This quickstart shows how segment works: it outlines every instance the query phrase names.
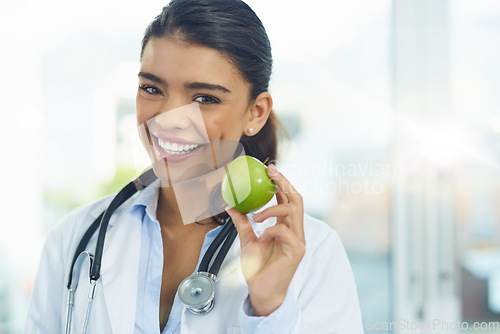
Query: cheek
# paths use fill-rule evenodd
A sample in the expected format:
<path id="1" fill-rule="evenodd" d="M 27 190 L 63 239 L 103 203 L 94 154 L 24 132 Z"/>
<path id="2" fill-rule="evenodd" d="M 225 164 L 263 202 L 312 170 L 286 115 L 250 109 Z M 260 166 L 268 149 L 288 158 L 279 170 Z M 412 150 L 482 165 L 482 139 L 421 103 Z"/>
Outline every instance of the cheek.
<path id="1" fill-rule="evenodd" d="M 141 103 L 140 99 L 137 95 L 136 97 L 136 114 L 137 124 L 140 125 L 145 122 L 144 118 L 143 107 Z"/>
<path id="2" fill-rule="evenodd" d="M 205 118 L 205 122 L 207 129 L 208 136 L 212 140 L 230 140 L 239 141 L 240 138 L 243 132 L 243 124 L 244 122 L 243 117 L 237 116 L 233 115 L 225 115 L 221 117 L 211 117 Z"/>
<path id="3" fill-rule="evenodd" d="M 137 124 L 140 125 L 144 123 L 152 117 L 151 108 L 151 106 L 148 106 L 148 103 L 144 101 L 139 97 L 137 97 L 136 100 L 136 112 Z"/>

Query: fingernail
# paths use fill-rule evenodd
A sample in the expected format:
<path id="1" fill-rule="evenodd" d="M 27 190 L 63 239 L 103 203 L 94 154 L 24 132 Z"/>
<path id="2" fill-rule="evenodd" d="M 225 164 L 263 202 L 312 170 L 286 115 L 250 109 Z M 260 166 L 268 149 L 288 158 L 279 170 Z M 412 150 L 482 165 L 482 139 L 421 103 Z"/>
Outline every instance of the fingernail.
<path id="1" fill-rule="evenodd" d="M 226 206 L 225 209 L 226 212 L 230 209 L 232 208 L 230 206 Z"/>
<path id="2" fill-rule="evenodd" d="M 272 174 L 276 174 L 278 172 L 277 169 L 274 164 L 269 164 L 268 169 L 271 173 Z"/>

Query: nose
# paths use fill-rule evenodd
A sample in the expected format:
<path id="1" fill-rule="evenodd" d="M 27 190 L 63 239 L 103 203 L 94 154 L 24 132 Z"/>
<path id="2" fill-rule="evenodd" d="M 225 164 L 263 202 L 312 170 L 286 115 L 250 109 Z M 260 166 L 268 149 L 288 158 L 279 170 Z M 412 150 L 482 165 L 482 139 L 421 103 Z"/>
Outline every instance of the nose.
<path id="1" fill-rule="evenodd" d="M 192 115 L 193 104 L 187 104 L 180 102 L 169 102 L 171 103 L 166 103 L 162 106 L 161 111 L 158 115 L 154 117 L 153 121 L 163 129 L 168 131 L 177 129 L 182 130 L 187 128 L 193 124 Z"/>
<path id="2" fill-rule="evenodd" d="M 156 116 L 148 122 L 149 127 L 153 121 L 154 128 L 160 128 L 162 131 L 173 132 L 185 130 L 195 130 L 197 134 L 203 137 L 203 140 L 208 140 L 208 137 L 205 123 L 198 103 L 195 102 L 168 110 Z"/>

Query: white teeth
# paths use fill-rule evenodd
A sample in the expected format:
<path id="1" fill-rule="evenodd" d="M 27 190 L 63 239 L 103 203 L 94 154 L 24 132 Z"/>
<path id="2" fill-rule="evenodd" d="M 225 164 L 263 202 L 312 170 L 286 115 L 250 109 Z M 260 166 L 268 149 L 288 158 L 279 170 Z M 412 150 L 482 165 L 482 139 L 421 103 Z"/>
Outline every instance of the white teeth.
<path id="1" fill-rule="evenodd" d="M 160 138 L 158 138 L 158 143 L 160 147 L 168 153 L 174 155 L 185 154 L 193 150 L 199 146 L 199 145 L 195 144 L 189 145 L 183 145 L 175 143 L 171 143 Z"/>

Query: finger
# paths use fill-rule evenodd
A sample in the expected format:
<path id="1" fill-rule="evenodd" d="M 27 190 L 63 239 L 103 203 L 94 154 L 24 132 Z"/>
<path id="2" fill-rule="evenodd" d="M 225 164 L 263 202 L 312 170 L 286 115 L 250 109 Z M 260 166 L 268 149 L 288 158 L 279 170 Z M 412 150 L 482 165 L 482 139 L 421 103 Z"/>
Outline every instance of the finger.
<path id="1" fill-rule="evenodd" d="M 271 217 L 275 217 L 280 218 L 277 223 L 277 225 L 282 224 L 286 225 L 299 235 L 303 237 L 304 233 L 302 220 L 302 216 L 300 216 L 299 210 L 292 204 L 282 204 L 280 205 L 272 206 L 254 215 L 252 218 L 256 223 L 262 222 L 267 219 Z"/>
<path id="2" fill-rule="evenodd" d="M 277 203 L 280 204 L 285 204 L 289 202 L 288 199 L 284 193 L 278 188 L 275 194 L 276 195 Z"/>
<path id="3" fill-rule="evenodd" d="M 291 254 L 295 257 L 301 259 L 305 252 L 305 240 L 297 236 L 290 228 L 285 225 L 274 225 L 274 226 L 267 228 L 261 236 L 259 241 L 266 242 L 273 239 L 277 239 L 280 243 L 282 248 L 286 253 Z"/>
<path id="4" fill-rule="evenodd" d="M 271 164 L 267 169 L 268 176 L 274 181 L 283 195 L 287 197 L 288 201 L 296 204 L 302 206 L 303 204 L 302 197 L 293 186 L 286 178 L 286 177 L 277 170 L 275 166 Z"/>
<path id="5" fill-rule="evenodd" d="M 247 216 L 236 210 L 228 206 L 226 207 L 226 211 L 230 216 L 237 230 L 240 240 L 242 249 L 248 242 L 255 241 L 257 237 L 253 229 L 251 223 Z"/>
<path id="6" fill-rule="evenodd" d="M 294 209 L 292 208 L 292 204 L 281 204 L 269 207 L 264 210 L 257 213 L 252 216 L 252 219 L 256 222 L 262 222 L 267 219 L 271 217 L 287 218 L 295 215 Z"/>

